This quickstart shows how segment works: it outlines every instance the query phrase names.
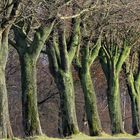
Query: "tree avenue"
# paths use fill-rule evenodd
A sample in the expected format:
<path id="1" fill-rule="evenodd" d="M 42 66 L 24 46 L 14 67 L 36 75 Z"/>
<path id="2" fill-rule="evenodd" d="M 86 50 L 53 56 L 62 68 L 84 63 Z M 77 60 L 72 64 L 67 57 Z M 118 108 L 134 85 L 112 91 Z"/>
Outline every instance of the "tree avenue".
<path id="1" fill-rule="evenodd" d="M 27 0 L 23 1 L 19 0 L 1 0 L 0 3 L 0 139 L 13 139 L 14 136 L 23 138 L 24 137 L 43 139 L 50 139 L 44 135 L 53 137 L 87 139 L 95 136 L 100 138 L 106 136 L 110 137 L 116 135 L 126 137 L 135 137 L 140 135 L 140 44 L 140 24 L 139 20 L 140 14 L 140 1 L 134 0 L 133 2 L 125 0 L 121 1 L 107 0 L 106 1 L 98 0 L 91 1 L 91 0 L 84 1 L 80 0 L 51 0 Z M 81 133 L 85 133 L 91 136 L 87 136 Z M 52 85 L 54 91 L 50 90 Z M 17 126 L 20 129 L 16 130 Z"/>

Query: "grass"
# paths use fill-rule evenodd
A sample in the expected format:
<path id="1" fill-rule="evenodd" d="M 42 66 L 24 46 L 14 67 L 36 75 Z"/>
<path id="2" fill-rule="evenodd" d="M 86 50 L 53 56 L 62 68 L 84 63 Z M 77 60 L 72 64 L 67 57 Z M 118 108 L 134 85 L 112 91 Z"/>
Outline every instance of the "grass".
<path id="1" fill-rule="evenodd" d="M 140 140 L 140 135 L 134 136 L 133 136 L 129 134 L 120 134 L 112 136 L 111 136 L 107 134 L 103 134 L 102 136 L 98 137 L 91 137 L 82 133 L 78 133 L 80 134 L 69 136 L 71 137 L 67 137 L 63 139 L 61 138 L 62 139 L 58 138 L 50 138 L 46 136 L 40 136 L 30 137 L 23 140 Z"/>

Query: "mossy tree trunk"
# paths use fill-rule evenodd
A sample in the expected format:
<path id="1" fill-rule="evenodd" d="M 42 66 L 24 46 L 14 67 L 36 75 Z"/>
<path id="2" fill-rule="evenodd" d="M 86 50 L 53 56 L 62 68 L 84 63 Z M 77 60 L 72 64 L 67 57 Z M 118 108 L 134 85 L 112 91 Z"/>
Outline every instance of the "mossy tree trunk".
<path id="1" fill-rule="evenodd" d="M 126 75 L 126 79 L 128 90 L 129 95 L 131 100 L 131 104 L 132 120 L 132 124 L 133 134 L 135 135 L 139 133 L 140 133 L 140 57 L 139 59 L 140 55 L 139 53 L 138 55 L 138 51 L 134 51 L 136 52 L 132 54 L 132 57 L 131 54 L 125 63 L 124 68 L 123 66 L 124 70 L 124 71 Z"/>
<path id="2" fill-rule="evenodd" d="M 7 61 L 8 53 L 8 36 L 10 29 L 16 18 L 17 10 L 19 6 L 19 1 L 13 2 L 13 0 L 2 0 L 1 3 L 0 12 L 1 10 L 0 28 L 0 139 L 11 138 L 13 137 L 13 135 L 11 127 L 9 114 L 8 105 L 8 98 L 6 85 L 5 72 L 6 65 Z M 5 9 L 2 8 L 4 7 Z"/>
<path id="3" fill-rule="evenodd" d="M 123 126 L 122 120 L 121 105 L 120 98 L 119 75 L 122 68 L 122 66 L 128 56 L 130 52 L 131 47 L 126 44 L 126 42 L 124 42 L 124 45 L 120 52 L 120 50 L 119 47 L 113 42 L 112 42 L 109 44 L 106 42 L 105 46 L 103 46 L 100 52 L 100 61 L 104 72 L 107 80 L 107 86 L 108 84 L 107 93 L 108 103 L 109 113 L 111 121 L 111 129 L 113 134 L 125 133 Z M 113 45 L 109 47 L 108 46 L 108 45 Z"/>
<path id="4" fill-rule="evenodd" d="M 8 54 L 8 39 L 9 29 L 10 28 L 6 29 L 0 34 L 0 138 L 9 138 L 13 137 L 10 121 L 8 107 L 8 100 L 6 84 L 5 74 L 5 70 Z"/>
<path id="5" fill-rule="evenodd" d="M 36 74 L 36 61 L 33 57 L 28 54 L 25 54 L 20 56 L 21 73 L 22 91 L 22 106 L 23 124 L 25 133 L 27 136 L 36 135 L 41 135 L 42 133 L 39 117 L 37 102 L 37 91 Z"/>
<path id="6" fill-rule="evenodd" d="M 55 35 L 53 33 L 53 40 L 51 41 L 50 42 L 47 47 L 47 51 L 49 59 L 49 63 L 50 71 L 54 78 L 57 86 L 59 90 L 60 94 L 61 109 L 62 123 L 62 132 L 64 136 L 66 136 L 78 133 L 79 131 L 76 114 L 75 101 L 74 89 L 73 82 L 72 74 L 71 69 L 71 64 L 73 59 L 75 55 L 76 49 L 78 47 L 79 39 L 79 29 L 80 23 L 79 19 L 73 19 L 72 22 L 73 23 L 72 30 L 71 38 L 69 43 L 66 42 L 66 36 L 65 29 L 59 29 L 59 34 Z"/>
<path id="7" fill-rule="evenodd" d="M 110 74 L 110 77 L 108 85 L 107 93 L 108 101 L 108 105 L 111 122 L 112 128 L 112 133 L 115 134 L 124 133 L 122 120 L 121 105 L 120 97 L 119 76 L 118 74 L 114 73 L 115 74 Z"/>
<path id="8" fill-rule="evenodd" d="M 92 136 L 97 136 L 101 135 L 103 131 L 102 129 L 100 120 L 98 112 L 97 105 L 95 90 L 94 91 L 93 83 L 91 77 L 90 71 L 86 71 L 86 72 L 81 71 L 80 74 L 80 79 L 84 94 L 85 104 L 85 108 L 88 122 L 90 134 Z"/>
<path id="9" fill-rule="evenodd" d="M 24 131 L 27 136 L 40 135 L 42 135 L 42 132 L 39 117 L 37 102 L 37 95 L 36 68 L 36 64 L 39 57 L 39 55 L 43 47 L 45 42 L 49 36 L 52 30 L 54 23 L 54 22 L 50 24 L 49 23 L 48 27 L 42 27 L 42 26 L 37 29 L 35 35 L 34 33 L 34 38 L 32 42 L 29 43 L 27 39 L 27 34 L 24 33 L 22 29 L 14 27 L 15 39 L 16 44 L 15 45 L 12 41 L 11 43 L 16 49 L 19 55 L 21 68 L 21 74 L 22 94 L 22 111 L 23 123 Z"/>
<path id="10" fill-rule="evenodd" d="M 61 72 L 60 71 L 59 76 L 55 77 L 57 86 L 60 92 L 60 103 L 61 111 L 62 115 L 61 113 L 62 121 L 62 127 L 63 135 L 66 136 L 73 134 L 77 134 L 79 131 L 77 122 L 75 106 L 75 97 L 74 92 L 73 79 L 71 74 L 71 70 L 65 73 Z"/>
<path id="11" fill-rule="evenodd" d="M 82 56 L 81 61 L 77 57 L 76 60 L 75 67 L 79 74 L 79 76 L 81 83 L 84 95 L 85 103 L 85 107 L 88 123 L 90 134 L 92 136 L 97 136 L 101 135 L 103 131 L 101 125 L 101 123 L 99 117 L 97 106 L 96 96 L 92 80 L 90 70 L 91 66 L 93 62 L 97 57 L 101 46 L 101 36 L 99 36 L 99 39 L 98 39 L 96 44 L 95 45 L 91 44 L 88 42 L 86 42 L 86 44 L 82 49 Z M 92 50 L 91 48 L 92 46 Z"/>
<path id="12" fill-rule="evenodd" d="M 131 108 L 132 112 L 132 124 L 133 134 L 136 135 L 140 133 L 140 95 L 130 95 L 131 101 L 131 106 L 132 110 Z"/>

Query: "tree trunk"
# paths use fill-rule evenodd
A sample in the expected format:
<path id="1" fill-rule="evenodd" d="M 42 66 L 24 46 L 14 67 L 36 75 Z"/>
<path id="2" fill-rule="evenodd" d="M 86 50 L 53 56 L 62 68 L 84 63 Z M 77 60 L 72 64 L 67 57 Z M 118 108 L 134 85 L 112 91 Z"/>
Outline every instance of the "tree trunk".
<path id="1" fill-rule="evenodd" d="M 92 81 L 90 72 L 89 70 L 85 71 L 86 70 L 81 70 L 80 72 L 79 70 L 79 75 L 83 91 L 85 100 L 85 108 L 88 122 L 90 134 L 92 136 L 97 136 L 101 135 L 102 131 L 101 124 L 99 117 L 97 106 L 96 97 Z"/>
<path id="2" fill-rule="evenodd" d="M 119 75 L 115 73 L 113 74 L 111 74 L 110 77 L 108 84 L 108 92 L 107 90 L 108 104 L 109 112 L 111 121 L 112 133 L 113 134 L 117 134 L 124 133 L 123 125 L 122 121 L 121 106 L 120 98 L 119 85 Z"/>
<path id="3" fill-rule="evenodd" d="M 57 86 L 60 92 L 60 99 L 62 119 L 62 128 L 63 134 L 64 136 L 68 136 L 73 134 L 77 134 L 79 131 L 77 120 L 76 114 L 75 103 L 74 87 L 73 83 L 73 79 L 71 73 L 71 71 L 67 72 L 59 72 L 59 74 L 55 77 Z"/>
<path id="4" fill-rule="evenodd" d="M 25 53 L 25 54 L 20 56 L 21 69 L 21 73 L 22 91 L 22 106 L 23 124 L 25 133 L 27 136 L 36 135 L 41 135 L 42 133 L 41 127 L 40 124 L 38 109 L 37 102 L 37 91 L 36 74 L 36 59 L 32 58 L 30 55 Z"/>
<path id="5" fill-rule="evenodd" d="M 13 136 L 13 135 L 10 122 L 8 106 L 8 98 L 6 85 L 5 76 L 5 70 L 8 54 L 8 37 L 9 29 L 5 29 L 5 31 L 4 32 L 0 34 L 0 139 L 3 138 L 12 138 Z"/>
<path id="6" fill-rule="evenodd" d="M 138 93 L 137 92 L 136 87 L 134 78 L 131 74 L 127 74 L 127 82 L 128 92 L 131 99 L 131 104 L 132 120 L 132 124 L 133 134 L 135 135 L 139 133 L 140 133 L 140 94 Z"/>
<path id="7" fill-rule="evenodd" d="M 132 122 L 133 134 L 135 135 L 139 133 L 140 133 L 140 95 L 136 95 L 138 96 L 130 96 L 131 98 L 131 102 L 132 116 Z"/>
<path id="8" fill-rule="evenodd" d="M 7 92 L 5 80 L 5 68 L 2 68 L 0 65 L 0 138 L 9 138 L 13 137 L 12 131 L 10 123 L 9 113 L 8 108 L 8 101 Z"/>

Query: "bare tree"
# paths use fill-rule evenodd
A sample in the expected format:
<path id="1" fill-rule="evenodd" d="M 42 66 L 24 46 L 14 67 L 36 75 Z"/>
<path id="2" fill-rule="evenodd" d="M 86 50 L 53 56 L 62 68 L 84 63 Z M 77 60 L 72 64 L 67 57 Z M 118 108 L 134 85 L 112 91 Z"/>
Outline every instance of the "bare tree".
<path id="1" fill-rule="evenodd" d="M 59 34 L 55 35 L 53 35 L 53 44 L 51 43 L 52 44 L 49 43 L 47 48 L 49 60 L 49 65 L 51 73 L 55 79 L 55 81 L 60 93 L 61 106 L 62 118 L 62 125 L 63 133 L 65 136 L 78 133 L 79 131 L 78 125 L 77 122 L 75 106 L 75 98 L 74 91 L 72 74 L 71 69 L 72 60 L 73 60 L 79 40 L 79 30 L 80 20 L 78 19 L 73 19 L 72 22 L 73 23 L 72 27 L 73 33 L 72 31 L 71 38 L 69 44 L 66 41 L 66 33 L 63 25 L 61 29 L 60 28 L 59 30 Z"/>
<path id="2" fill-rule="evenodd" d="M 16 49 L 19 55 L 21 68 L 21 72 L 22 92 L 22 106 L 23 122 L 24 130 L 26 135 L 41 135 L 42 133 L 41 127 L 40 124 L 38 111 L 37 102 L 37 94 L 36 75 L 36 64 L 39 57 L 39 55 L 41 51 L 44 46 L 44 44 L 52 30 L 54 23 L 54 21 L 48 23 L 47 27 L 45 26 L 40 26 L 36 31 L 34 34 L 34 37 L 32 41 L 30 42 L 27 41 L 28 31 L 24 32 L 23 27 L 24 25 L 16 24 L 20 26 L 16 27 L 13 27 L 14 32 L 15 36 L 15 43 L 14 43 L 10 41 L 11 43 Z"/>
<path id="3" fill-rule="evenodd" d="M 8 105 L 7 90 L 5 80 L 5 70 L 8 54 L 8 37 L 9 31 L 12 25 L 15 20 L 17 15 L 17 11 L 20 1 L 16 0 L 2 0 L 0 3 L 1 4 L 0 7 L 0 78 L 1 76 L 0 81 L 0 138 L 9 138 L 13 137 L 9 116 Z"/>
<path id="4" fill-rule="evenodd" d="M 129 95 L 131 99 L 132 118 L 132 122 L 133 134 L 135 135 L 140 133 L 140 102 L 139 104 L 140 96 L 140 52 L 138 46 L 136 46 L 136 49 L 132 49 L 131 53 L 129 57 L 126 61 L 124 67 L 123 66 L 126 75 L 126 79 L 128 90 Z"/>

